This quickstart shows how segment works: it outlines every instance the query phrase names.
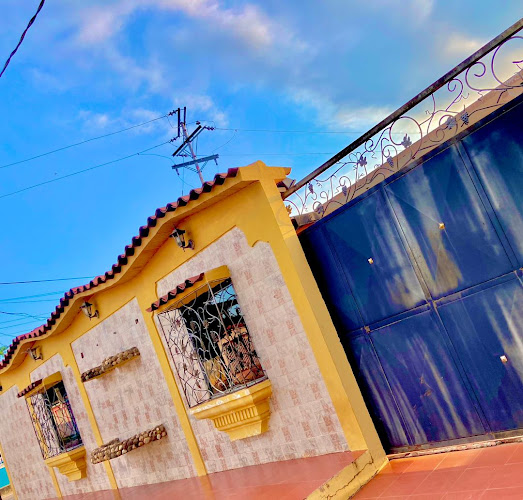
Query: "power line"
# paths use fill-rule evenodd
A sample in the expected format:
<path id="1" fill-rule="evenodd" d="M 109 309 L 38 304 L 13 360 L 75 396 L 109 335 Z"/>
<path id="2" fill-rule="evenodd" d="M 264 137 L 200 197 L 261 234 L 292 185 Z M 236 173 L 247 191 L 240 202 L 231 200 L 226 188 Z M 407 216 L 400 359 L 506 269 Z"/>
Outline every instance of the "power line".
<path id="1" fill-rule="evenodd" d="M 28 333 L 27 329 L 23 329 L 25 330 L 21 330 L 14 332 L 10 333 L 6 333 L 0 332 L 0 336 L 8 337 L 12 339 L 13 338 L 19 334 L 23 334 Z"/>
<path id="2" fill-rule="evenodd" d="M 1 169 L 27 162 L 49 155 L 81 145 L 87 143 L 104 138 L 128 131 L 148 124 L 167 117 L 169 116 L 169 113 L 150 120 L 116 131 L 75 143 L 52 150 L 38 155 L 14 162 L 0 166 L 0 170 Z"/>
<path id="3" fill-rule="evenodd" d="M 228 156 L 232 157 L 237 156 L 291 156 L 297 156 L 320 155 L 331 155 L 334 153 L 324 152 L 317 152 L 295 153 L 263 153 L 260 152 L 256 153 L 240 153 L 220 154 L 220 156 Z"/>
<path id="4" fill-rule="evenodd" d="M 4 282 L 0 282 L 0 285 L 6 285 L 27 284 L 38 283 L 47 282 L 66 281 L 75 280 L 86 279 L 90 279 L 93 277 L 91 276 L 82 276 L 82 277 L 60 278 L 51 279 L 35 280 L 20 281 Z"/>
<path id="5" fill-rule="evenodd" d="M 84 169 L 65 175 L 52 179 L 35 184 L 10 193 L 5 194 L 0 196 L 0 199 L 15 195 L 47 184 L 55 182 L 80 174 L 112 164 L 137 156 L 145 152 L 152 150 L 161 146 L 169 143 L 171 141 L 165 141 L 165 142 L 139 152 L 135 153 L 113 160 Z"/>
<path id="6" fill-rule="evenodd" d="M 18 50 L 24 39 L 26 34 L 36 19 L 39 13 L 44 6 L 45 0 L 41 0 L 41 1 L 36 12 L 30 20 L 27 26 L 22 34 L 18 43 L 15 48 L 11 53 L 4 65 L 3 69 L 0 73 L 0 78 L 1 78 L 12 58 Z"/>
<path id="7" fill-rule="evenodd" d="M 22 312 L 20 313 L 4 311 L 0 311 L 0 314 L 9 315 L 25 316 L 40 319 L 39 316 L 43 316 L 41 315 L 34 315 L 27 313 Z"/>
<path id="8" fill-rule="evenodd" d="M 7 327 L 2 326 L 1 328 L 9 328 L 19 326 L 20 322 L 24 322 L 28 318 L 25 316 L 11 320 L 5 321 L 0 322 L 0 326 L 1 325 L 11 324 L 11 326 Z M 36 321 L 40 321 L 45 318 L 49 315 L 41 315 L 41 317 L 36 318 L 36 317 L 30 320 L 32 322 Z"/>
<path id="9" fill-rule="evenodd" d="M 52 299 L 46 299 L 34 300 L 30 300 L 14 301 L 16 300 L 8 301 L 4 301 L 3 300 L 2 305 L 19 304 L 33 303 L 50 302 L 57 302 L 57 298 Z"/>
<path id="10" fill-rule="evenodd" d="M 4 331 L 10 328 L 17 328 L 15 327 L 23 326 L 29 324 L 33 324 L 38 321 L 41 321 L 36 319 L 32 319 L 30 320 L 25 322 L 14 324 L 16 325 L 6 326 L 8 327 L 4 326 L 0 327 L 0 330 Z"/>
<path id="11" fill-rule="evenodd" d="M 33 295 L 29 295 L 17 297 L 6 298 L 0 299 L 0 302 L 5 302 L 13 300 L 26 299 L 31 298 L 35 298 L 54 295 L 60 294 L 64 294 L 63 290 L 59 291 L 53 292 L 46 292 L 41 294 Z"/>
<path id="12" fill-rule="evenodd" d="M 312 134 L 338 134 L 349 135 L 353 134 L 360 135 L 366 132 L 363 132 L 350 130 L 342 131 L 322 131 L 300 130 L 269 129 L 258 129 L 232 128 L 213 127 L 215 130 L 230 131 L 254 132 L 277 133 L 289 133 Z M 394 134 L 404 134 L 404 132 L 391 132 Z"/>

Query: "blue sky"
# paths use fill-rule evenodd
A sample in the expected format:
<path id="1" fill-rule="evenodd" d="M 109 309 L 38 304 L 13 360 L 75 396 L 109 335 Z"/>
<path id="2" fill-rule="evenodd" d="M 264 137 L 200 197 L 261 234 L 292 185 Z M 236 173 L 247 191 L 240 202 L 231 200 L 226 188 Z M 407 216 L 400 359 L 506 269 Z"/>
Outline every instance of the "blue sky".
<path id="1" fill-rule="evenodd" d="M 204 177 L 260 159 L 271 165 L 292 166 L 294 177 L 299 179 L 522 16 L 521 1 L 505 0 L 498 7 L 489 1 L 384 0 L 308 1 L 129 0 L 77 2 L 48 0 L 0 82 L 0 210 L 2 215 L 0 282 L 91 276 L 107 271 L 148 215 L 199 183 L 195 175 L 187 172 L 184 186 L 166 158 L 151 156 L 138 157 L 7 197 L 14 191 L 163 143 L 175 133 L 167 119 L 16 166 L 2 166 L 69 144 L 114 131 L 159 116 L 179 106 L 188 106 L 188 121 L 206 120 L 220 128 L 304 130 L 315 133 L 285 133 L 218 130 L 204 133 L 198 145 L 199 153 L 220 153 L 219 167 L 209 164 Z M 64 290 L 88 281 L 80 280 L 26 285 L 0 285 L 0 312 L 17 314 L 0 314 L 0 344 L 39 325 L 43 321 L 23 314 L 47 317 Z M 0 27 L 0 55 L 3 64 L 38 5 L 38 0 L 3 0 Z M 169 156 L 175 148 L 170 143 L 151 152 Z"/>

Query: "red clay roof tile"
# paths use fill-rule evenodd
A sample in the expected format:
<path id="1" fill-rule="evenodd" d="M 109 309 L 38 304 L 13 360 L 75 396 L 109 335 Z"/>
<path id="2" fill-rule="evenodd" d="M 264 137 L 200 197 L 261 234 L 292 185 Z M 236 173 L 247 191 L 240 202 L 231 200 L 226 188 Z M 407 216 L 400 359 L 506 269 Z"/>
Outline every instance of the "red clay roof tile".
<path id="1" fill-rule="evenodd" d="M 215 185 L 223 185 L 226 179 L 236 177 L 238 172 L 238 168 L 233 168 L 222 174 L 217 174 L 212 181 L 208 181 L 203 184 L 201 188 L 194 189 L 190 191 L 189 195 L 179 197 L 177 201 L 156 210 L 155 215 L 147 218 L 147 225 L 139 227 L 139 235 L 132 238 L 132 244 L 125 246 L 125 252 L 117 257 L 117 263 L 113 264 L 112 269 L 99 276 L 95 277 L 88 284 L 70 289 L 60 300 L 60 303 L 51 314 L 46 323 L 28 333 L 15 337 L 5 352 L 4 357 L 0 363 L 0 369 L 4 369 L 8 365 L 21 341 L 31 338 L 37 338 L 43 335 L 50 330 L 69 304 L 69 300 L 78 294 L 96 287 L 115 277 L 128 262 L 128 257 L 133 255 L 135 248 L 141 246 L 143 239 L 148 237 L 150 228 L 155 227 L 157 223 L 157 219 L 162 218 L 169 212 L 173 212 L 179 207 L 186 206 L 190 201 L 198 199 L 203 192 L 207 193 L 211 191 Z"/>
<path id="2" fill-rule="evenodd" d="M 199 275 L 185 280 L 185 282 L 178 285 L 174 289 L 170 291 L 165 295 L 161 297 L 156 301 L 152 303 L 150 308 L 146 309 L 147 312 L 151 312 L 157 309 L 168 302 L 174 299 L 178 294 L 183 292 L 187 288 L 194 286 L 195 283 L 201 281 L 204 277 L 204 272 Z"/>
<path id="3" fill-rule="evenodd" d="M 19 398 L 23 397 L 23 396 L 37 387 L 42 383 L 42 379 L 40 379 L 36 381 L 31 383 L 31 384 L 18 393 L 17 396 Z"/>

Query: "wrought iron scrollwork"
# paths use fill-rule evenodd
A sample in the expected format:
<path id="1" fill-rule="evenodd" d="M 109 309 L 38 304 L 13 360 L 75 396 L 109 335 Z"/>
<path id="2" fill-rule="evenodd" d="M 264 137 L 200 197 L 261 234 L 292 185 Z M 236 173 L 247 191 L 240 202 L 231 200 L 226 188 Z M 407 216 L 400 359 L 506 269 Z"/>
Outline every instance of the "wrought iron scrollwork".
<path id="1" fill-rule="evenodd" d="M 291 216 L 309 214 L 310 220 L 319 219 L 339 206 L 349 202 L 377 182 L 407 166 L 435 147 L 444 143 L 464 129 L 474 115 L 486 110 L 493 111 L 504 104 L 502 97 L 510 90 L 523 87 L 523 47 L 521 30 L 496 44 L 488 44 L 481 58 L 462 68 L 463 63 L 452 70 L 456 75 L 441 87 L 437 82 L 420 94 L 406 105 L 407 111 L 395 118 L 397 111 L 383 121 L 389 124 L 373 133 L 373 129 L 356 141 L 354 147 L 348 147 L 345 156 L 338 155 L 329 161 L 312 174 L 301 180 L 283 196 Z"/>
<path id="2" fill-rule="evenodd" d="M 208 400 L 231 392 L 264 378 L 265 374 L 253 345 L 230 278 L 212 282 L 197 289 L 172 308 L 158 315 L 159 322 L 189 406 L 191 407 Z"/>
<path id="3" fill-rule="evenodd" d="M 39 443 L 43 458 L 47 459 L 75 448 L 82 445 L 82 440 L 65 389 L 63 382 L 59 382 L 51 387 L 28 397 L 26 401 L 37 439 Z"/>

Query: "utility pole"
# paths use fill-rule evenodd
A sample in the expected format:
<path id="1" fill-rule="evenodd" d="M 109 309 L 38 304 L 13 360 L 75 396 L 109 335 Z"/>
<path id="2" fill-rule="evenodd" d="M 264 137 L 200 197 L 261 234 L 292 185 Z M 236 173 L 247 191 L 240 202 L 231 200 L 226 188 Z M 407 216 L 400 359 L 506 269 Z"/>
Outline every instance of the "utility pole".
<path id="1" fill-rule="evenodd" d="M 183 122 L 182 121 L 181 126 L 183 133 L 184 141 L 186 141 L 188 146 L 195 165 L 196 171 L 198 174 L 201 182 L 203 185 L 204 181 L 203 176 L 201 170 L 199 166 L 198 161 L 196 156 L 192 145 L 192 141 L 188 141 L 188 136 L 186 126 L 187 125 Z"/>
<path id="2" fill-rule="evenodd" d="M 179 148 L 171 155 L 174 157 L 184 157 L 189 156 L 193 159 L 190 161 L 186 161 L 182 163 L 173 165 L 172 168 L 178 172 L 178 168 L 187 168 L 197 173 L 203 185 L 204 182 L 202 171 L 208 161 L 213 160 L 217 163 L 219 155 L 215 154 L 198 159 L 193 147 L 193 142 L 203 130 L 213 130 L 213 127 L 203 126 L 197 121 L 197 128 L 190 134 L 188 134 L 186 123 L 186 106 L 183 109 L 179 108 L 173 114 L 178 114 L 178 137 L 183 136 L 183 142 Z M 200 168 L 200 163 L 205 164 Z M 195 168 L 191 168 L 192 164 Z"/>

